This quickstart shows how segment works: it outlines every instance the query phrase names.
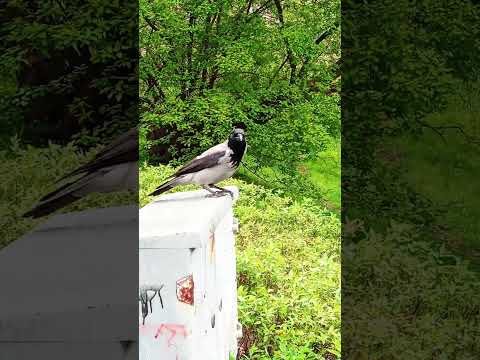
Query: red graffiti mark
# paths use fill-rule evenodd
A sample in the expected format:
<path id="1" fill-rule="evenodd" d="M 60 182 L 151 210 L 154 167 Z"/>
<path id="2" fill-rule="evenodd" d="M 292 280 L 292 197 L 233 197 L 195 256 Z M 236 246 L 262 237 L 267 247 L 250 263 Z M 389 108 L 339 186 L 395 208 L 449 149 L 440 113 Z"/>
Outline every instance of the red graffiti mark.
<path id="1" fill-rule="evenodd" d="M 170 347 L 173 345 L 173 341 L 177 335 L 178 332 L 181 336 L 182 335 L 185 339 L 188 335 L 186 327 L 184 325 L 176 324 L 161 324 L 157 331 L 155 335 L 155 339 L 156 338 L 164 333 L 164 330 L 170 332 L 170 336 L 168 337 L 167 342 L 168 347 Z"/>

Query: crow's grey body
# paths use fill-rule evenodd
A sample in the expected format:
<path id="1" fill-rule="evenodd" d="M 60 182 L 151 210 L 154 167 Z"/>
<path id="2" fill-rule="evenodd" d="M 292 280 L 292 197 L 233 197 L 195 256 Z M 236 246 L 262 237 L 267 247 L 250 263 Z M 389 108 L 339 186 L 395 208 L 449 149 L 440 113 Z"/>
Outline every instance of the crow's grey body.
<path id="1" fill-rule="evenodd" d="M 138 129 L 132 129 L 120 136 L 96 155 L 93 160 L 62 177 L 59 181 L 70 180 L 52 192 L 40 199 L 33 209 L 24 214 L 24 217 L 33 217 L 35 218 L 47 215 L 91 193 L 98 192 L 112 192 L 126 190 L 136 190 L 138 187 Z"/>
<path id="2" fill-rule="evenodd" d="M 214 195 L 214 192 L 209 188 L 212 187 L 221 190 L 219 194 L 229 193 L 229 192 L 214 185 L 219 182 L 229 178 L 235 173 L 244 154 L 246 149 L 246 144 L 243 129 L 235 129 L 230 136 L 228 140 L 209 149 L 189 162 L 172 175 L 171 179 L 161 185 L 153 192 L 149 195 L 158 195 L 173 188 L 174 187 L 180 185 L 192 184 L 201 185 Z"/>

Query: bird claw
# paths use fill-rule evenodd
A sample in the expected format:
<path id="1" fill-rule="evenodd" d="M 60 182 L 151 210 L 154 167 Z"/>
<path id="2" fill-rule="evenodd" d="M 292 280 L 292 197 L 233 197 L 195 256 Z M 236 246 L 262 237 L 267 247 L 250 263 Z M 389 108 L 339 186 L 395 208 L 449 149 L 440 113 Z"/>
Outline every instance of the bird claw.
<path id="1" fill-rule="evenodd" d="M 222 197 L 228 194 L 229 195 L 232 197 L 233 200 L 234 196 L 233 192 L 232 192 L 228 190 L 221 190 L 223 191 L 214 192 L 216 193 L 211 193 L 206 195 L 207 198 L 213 198 Z"/>

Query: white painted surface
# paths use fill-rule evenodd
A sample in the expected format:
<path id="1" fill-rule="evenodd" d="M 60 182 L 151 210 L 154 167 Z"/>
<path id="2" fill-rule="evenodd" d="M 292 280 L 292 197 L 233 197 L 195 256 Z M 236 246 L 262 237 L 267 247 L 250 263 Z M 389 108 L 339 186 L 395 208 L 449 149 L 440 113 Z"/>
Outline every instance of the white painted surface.
<path id="1" fill-rule="evenodd" d="M 123 264 L 132 261 L 138 249 L 138 206 L 92 210 L 55 216 L 31 232 L 0 251 L 0 359 L 13 359 L 17 360 L 43 358 L 54 359 L 126 359 L 127 355 L 119 342 L 137 339 L 136 318 L 136 295 L 132 291 L 138 282 L 137 274 Z"/>
<path id="2" fill-rule="evenodd" d="M 140 360 L 154 359 L 171 360 L 229 360 L 229 353 L 236 357 L 237 345 L 237 306 L 234 234 L 233 202 L 230 196 L 215 198 L 206 198 L 206 190 L 163 195 L 153 202 L 140 210 L 139 278 L 140 290 L 161 288 L 160 292 L 163 306 L 158 295 L 152 299 L 151 308 L 143 324 L 142 302 L 139 300 L 139 350 Z M 177 294 L 177 280 L 189 276 L 193 277 L 194 287 L 194 303 L 190 304 L 179 301 Z M 234 187 L 229 188 L 238 199 L 238 189 Z"/>
<path id="3" fill-rule="evenodd" d="M 227 360 L 229 351 L 235 355 L 237 348 L 236 331 L 237 315 L 232 199 L 228 196 L 217 198 L 205 198 L 206 190 L 182 193 L 167 194 L 140 210 L 140 243 L 138 237 L 138 210 L 137 206 L 91 210 L 54 216 L 31 232 L 0 251 L 0 359 L 30 360 L 38 358 L 79 360 L 90 359 L 136 359 L 137 350 L 135 345 L 126 352 L 120 342 L 140 338 L 141 359 L 182 360 Z M 160 288 L 164 307 L 163 311 L 158 296 L 152 300 L 153 312 L 147 316 L 143 327 L 137 293 L 131 293 L 140 280 L 140 288 Z M 191 273 L 195 281 L 193 306 L 179 302 L 176 295 L 176 280 Z M 139 252 L 140 278 L 123 264 Z M 237 188 L 229 188 L 238 196 Z M 210 326 L 215 315 L 215 327 Z M 138 316 L 140 328 L 135 327 Z"/>

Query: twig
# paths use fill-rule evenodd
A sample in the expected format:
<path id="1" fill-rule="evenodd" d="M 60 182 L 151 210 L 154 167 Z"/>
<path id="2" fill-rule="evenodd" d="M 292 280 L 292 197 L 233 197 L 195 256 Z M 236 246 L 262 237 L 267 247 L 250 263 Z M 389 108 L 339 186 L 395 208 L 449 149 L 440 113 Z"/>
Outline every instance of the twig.
<path id="1" fill-rule="evenodd" d="M 269 181 L 259 175 L 258 175 L 256 171 L 251 169 L 242 161 L 241 163 L 247 170 L 258 178 L 263 181 L 267 184 L 271 183 L 271 181 Z M 285 188 L 288 188 L 288 185 L 278 179 L 278 177 L 275 171 L 275 170 L 272 169 L 273 173 L 274 173 L 275 179 L 274 181 L 279 185 L 280 185 Z"/>
<path id="2" fill-rule="evenodd" d="M 419 119 L 416 119 L 417 122 L 423 126 L 428 128 L 430 129 L 439 135 L 445 144 L 447 144 L 447 142 L 443 134 L 440 130 L 433 126 Z"/>
<path id="3" fill-rule="evenodd" d="M 466 133 L 463 127 L 459 125 L 445 125 L 435 126 L 431 125 L 424 121 L 417 119 L 416 121 L 423 126 L 428 128 L 430 129 L 439 135 L 440 135 L 445 144 L 447 144 L 447 142 L 444 135 L 443 130 L 456 130 L 462 134 L 468 142 L 475 144 L 480 144 L 480 140 Z"/>

